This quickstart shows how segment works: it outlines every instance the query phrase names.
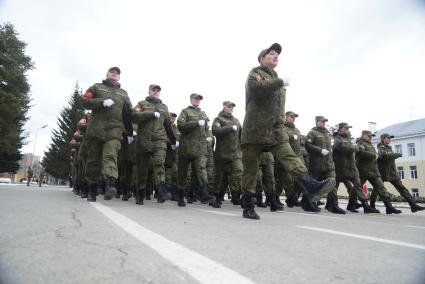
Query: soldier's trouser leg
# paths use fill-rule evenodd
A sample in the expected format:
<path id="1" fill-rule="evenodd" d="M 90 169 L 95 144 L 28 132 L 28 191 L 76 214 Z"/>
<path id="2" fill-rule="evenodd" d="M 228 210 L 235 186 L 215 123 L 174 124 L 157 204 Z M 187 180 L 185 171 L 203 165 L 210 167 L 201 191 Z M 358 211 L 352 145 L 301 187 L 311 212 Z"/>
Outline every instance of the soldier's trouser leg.
<path id="1" fill-rule="evenodd" d="M 164 165 L 166 153 L 166 145 L 164 145 L 164 149 L 158 149 L 153 153 L 152 158 L 154 180 L 154 183 L 155 187 L 161 184 L 161 183 L 165 183 L 165 169 Z"/>
<path id="2" fill-rule="evenodd" d="M 256 194 L 258 195 L 262 195 L 262 194 L 265 189 L 265 187 L 263 183 L 263 174 L 262 167 L 259 167 L 258 172 L 257 170 L 256 187 Z"/>
<path id="3" fill-rule="evenodd" d="M 121 147 L 121 142 L 117 139 L 114 139 L 107 141 L 103 144 L 102 161 L 102 173 L 105 179 L 109 177 L 112 177 L 116 179 L 118 178 L 118 164 L 117 166 L 118 153 Z"/>
<path id="4" fill-rule="evenodd" d="M 188 170 L 190 162 L 188 159 L 183 158 L 180 156 L 179 155 L 178 162 L 178 179 L 177 181 L 179 190 L 183 190 L 185 189 L 188 176 Z"/>
<path id="5" fill-rule="evenodd" d="M 351 192 L 353 192 L 353 196 L 358 198 L 361 201 L 367 201 L 367 196 L 363 191 L 363 187 L 361 183 L 360 178 L 357 176 L 353 177 L 347 178 L 347 182 L 351 182 L 352 183 L 352 187 Z M 344 183 L 347 187 L 345 180 Z"/>
<path id="6" fill-rule="evenodd" d="M 260 160 L 260 156 L 263 151 L 263 147 L 258 145 L 252 144 L 245 144 L 242 148 L 242 161 L 243 167 L 242 186 L 242 190 L 243 194 L 248 194 L 255 195 L 256 193 L 257 174 L 258 172 Z"/>
<path id="7" fill-rule="evenodd" d="M 209 166 L 207 168 L 206 166 L 207 175 L 208 187 L 208 191 L 211 192 L 215 192 L 215 167 Z M 218 191 L 217 193 L 219 193 Z"/>
<path id="8" fill-rule="evenodd" d="M 103 142 L 97 139 L 91 139 L 87 141 L 87 148 L 86 171 L 86 178 L 89 184 L 101 183 L 102 177 L 102 160 Z"/>
<path id="9" fill-rule="evenodd" d="M 378 191 L 377 192 L 383 202 L 389 201 L 390 197 L 389 193 L 386 189 L 382 180 L 380 177 L 376 177 L 374 178 L 369 178 L 367 179 L 372 185 L 373 187 L 372 195 L 373 193 L 373 191 Z M 365 184 L 364 183 L 366 180 L 366 179 L 361 179 L 361 184 Z"/>
<path id="10" fill-rule="evenodd" d="M 318 180 L 324 180 L 328 178 L 335 178 L 335 172 L 333 171 L 313 171 L 311 172 L 313 177 Z M 332 189 L 332 191 L 327 195 L 330 196 L 332 198 L 337 199 L 337 187 L 336 187 Z"/>
<path id="11" fill-rule="evenodd" d="M 206 166 L 206 162 L 207 160 L 205 156 L 203 155 L 202 155 L 196 159 L 195 158 L 192 162 L 192 170 L 194 170 L 196 174 L 199 184 L 200 188 L 201 187 L 208 184 L 208 178 Z"/>
<path id="12" fill-rule="evenodd" d="M 230 163 L 226 166 L 226 173 L 228 173 L 227 178 L 228 176 L 228 182 L 230 190 L 231 193 L 235 192 L 239 192 L 240 190 L 242 175 L 242 161 L 241 159 L 237 159 Z"/>
<path id="13" fill-rule="evenodd" d="M 409 192 L 407 188 L 404 186 L 400 180 L 391 180 L 390 182 L 396 189 L 403 198 L 409 203 L 413 202 L 414 201 L 412 196 Z"/>
<path id="14" fill-rule="evenodd" d="M 136 161 L 137 167 L 137 190 L 146 190 L 147 186 L 149 170 L 150 161 L 152 153 L 148 152 L 138 152 Z"/>
<path id="15" fill-rule="evenodd" d="M 303 163 L 297 155 L 293 151 L 288 142 L 283 143 L 278 145 L 270 149 L 275 159 L 284 169 L 284 170 L 293 175 L 296 176 L 300 175 L 302 173 L 307 172 L 307 169 Z"/>
<path id="16" fill-rule="evenodd" d="M 262 178 L 262 182 L 264 187 L 265 195 L 268 196 L 275 194 L 275 182 L 274 171 L 274 167 L 273 163 L 269 163 L 267 164 L 262 166 L 262 174 L 263 172 Z"/>
<path id="17" fill-rule="evenodd" d="M 215 169 L 215 185 L 213 191 L 210 192 L 213 194 L 217 194 L 221 192 L 223 182 L 226 171 L 225 172 L 226 163 L 220 160 L 216 160 L 215 163 L 216 168 Z"/>
<path id="18" fill-rule="evenodd" d="M 275 186 L 276 196 L 280 196 L 285 188 L 286 184 L 285 185 L 286 177 L 286 173 L 285 173 L 283 168 L 281 167 L 279 163 L 275 163 L 275 167 L 274 171 L 275 175 L 275 180 L 276 184 Z M 285 190 L 285 194 L 287 194 L 287 190 Z"/>

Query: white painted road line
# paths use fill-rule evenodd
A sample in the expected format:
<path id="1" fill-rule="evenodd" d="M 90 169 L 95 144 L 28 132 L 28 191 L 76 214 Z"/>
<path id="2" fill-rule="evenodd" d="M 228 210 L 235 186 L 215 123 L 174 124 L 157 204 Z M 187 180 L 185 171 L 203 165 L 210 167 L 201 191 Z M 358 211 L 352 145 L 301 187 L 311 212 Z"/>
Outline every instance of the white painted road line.
<path id="1" fill-rule="evenodd" d="M 237 272 L 227 268 L 221 264 L 214 261 L 202 255 L 168 239 L 144 227 L 121 214 L 118 213 L 104 205 L 98 202 L 90 202 L 91 205 L 106 216 L 118 226 L 137 239 L 154 250 L 163 257 L 187 273 L 201 283 L 211 284 L 220 283 L 220 284 L 227 283 L 231 284 L 236 283 L 256 283 L 251 280 L 243 276 Z"/>
<path id="2" fill-rule="evenodd" d="M 206 212 L 220 215 L 233 216 L 241 217 L 242 214 L 238 215 L 229 213 L 222 212 L 220 211 L 216 211 L 203 209 L 195 208 L 191 208 L 191 209 L 199 211 L 203 211 Z"/>
<path id="3" fill-rule="evenodd" d="M 378 242 L 390 244 L 400 246 L 414 248 L 418 249 L 425 250 L 425 246 L 423 245 L 414 244 L 410 243 L 391 240 L 362 235 L 355 234 L 338 231 L 307 226 L 296 226 L 299 228 L 310 230 L 323 232 L 333 234 L 350 237 L 355 238 L 368 240 Z"/>
<path id="4" fill-rule="evenodd" d="M 407 225 L 403 225 L 406 227 L 410 228 L 425 229 L 425 227 L 423 226 L 417 226 Z"/>

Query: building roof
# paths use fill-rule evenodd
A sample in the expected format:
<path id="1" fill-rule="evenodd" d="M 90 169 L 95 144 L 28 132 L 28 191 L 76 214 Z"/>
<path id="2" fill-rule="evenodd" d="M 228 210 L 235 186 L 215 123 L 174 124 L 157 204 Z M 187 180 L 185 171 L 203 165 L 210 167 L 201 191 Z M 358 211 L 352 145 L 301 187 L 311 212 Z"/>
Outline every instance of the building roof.
<path id="1" fill-rule="evenodd" d="M 380 140 L 380 135 L 386 133 L 390 134 L 395 136 L 395 139 L 403 137 L 412 135 L 425 134 L 425 118 L 422 119 L 414 120 L 396 124 L 387 127 L 380 130 L 375 133 L 376 135 L 374 140 Z"/>

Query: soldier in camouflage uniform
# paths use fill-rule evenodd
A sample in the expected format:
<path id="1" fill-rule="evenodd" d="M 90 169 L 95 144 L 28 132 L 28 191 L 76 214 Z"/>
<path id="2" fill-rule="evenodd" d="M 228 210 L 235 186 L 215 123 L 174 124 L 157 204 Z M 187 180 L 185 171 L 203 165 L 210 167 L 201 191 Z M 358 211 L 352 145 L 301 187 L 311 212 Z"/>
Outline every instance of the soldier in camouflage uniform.
<path id="1" fill-rule="evenodd" d="M 151 161 L 153 172 L 153 183 L 157 196 L 158 203 L 162 203 L 166 200 L 170 199 L 171 195 L 167 192 L 165 184 L 165 167 L 164 165 L 166 156 L 167 142 L 170 141 L 172 145 L 175 145 L 176 139 L 172 130 L 170 115 L 167 107 L 160 99 L 161 88 L 157 85 L 149 85 L 149 94 L 144 101 L 141 101 L 134 107 L 132 117 L 134 122 L 138 124 L 137 147 L 137 156 L 136 160 L 137 166 L 137 175 L 138 183 L 136 195 L 136 203 L 142 206 L 146 193 L 149 168 L 148 166 Z"/>
<path id="2" fill-rule="evenodd" d="M 385 205 L 387 214 L 400 214 L 401 211 L 393 207 L 390 201 L 390 195 L 384 185 L 379 172 L 377 164 L 377 158 L 378 156 L 375 148 L 371 142 L 374 135 L 371 131 L 363 130 L 361 137 L 357 141 L 357 145 L 359 150 L 356 154 L 356 164 L 360 175 L 361 185 L 368 181 L 373 185 L 373 191 L 377 191 L 381 199 Z"/>
<path id="3" fill-rule="evenodd" d="M 192 171 L 195 171 L 200 187 L 200 198 L 202 203 L 207 203 L 213 199 L 208 192 L 208 180 L 206 166 L 207 144 L 208 128 L 208 118 L 204 111 L 201 110 L 199 106 L 203 97 L 198 94 L 191 94 L 190 96 L 191 106 L 188 107 L 182 110 L 178 118 L 177 123 L 178 128 L 181 134 L 178 158 L 178 205 L 182 207 L 186 205 L 184 198 L 184 190 L 187 178 L 189 164 L 191 163 Z"/>
<path id="4" fill-rule="evenodd" d="M 256 195 L 257 203 L 257 207 L 265 207 L 270 206 L 270 211 L 280 211 L 284 209 L 283 204 L 278 204 L 276 197 L 275 186 L 274 163 L 275 163 L 273 155 L 271 152 L 263 152 L 260 157 L 259 170 L 257 176 Z M 266 202 L 263 204 L 262 195 L 263 190 L 266 196 Z"/>
<path id="5" fill-rule="evenodd" d="M 306 145 L 306 149 L 309 153 L 309 170 L 316 179 L 321 180 L 328 178 L 335 178 L 335 168 L 332 156 L 332 152 L 331 135 L 326 128 L 326 123 L 328 120 L 322 116 L 316 116 L 315 120 L 316 122 L 316 127 L 312 128 L 310 132 L 307 134 Z M 338 206 L 337 188 L 334 187 L 327 197 L 327 202 L 325 208 L 330 212 L 337 214 L 345 214 L 346 212 Z M 304 198 L 301 203 L 303 208 L 308 211 L 309 207 L 308 201 Z"/>
<path id="6" fill-rule="evenodd" d="M 167 189 L 171 194 L 173 202 L 178 200 L 177 191 L 177 178 L 178 174 L 177 163 L 177 159 L 180 136 L 180 133 L 178 129 L 176 124 L 177 114 L 173 113 L 170 113 L 170 121 L 172 130 L 174 135 L 176 139 L 176 143 L 174 145 L 169 141 L 167 144 L 167 148 L 165 164 L 165 168 L 166 176 L 165 181 Z"/>
<path id="7" fill-rule="evenodd" d="M 239 120 L 233 116 L 234 103 L 226 100 L 223 104 L 223 109 L 214 120 L 212 124 L 212 133 L 216 138 L 217 141 L 215 153 L 215 182 L 214 193 L 216 200 L 221 198 L 220 193 L 223 188 L 223 180 L 226 175 L 228 178 L 228 182 L 232 196 L 232 203 L 239 205 L 240 203 L 240 187 L 242 175 L 242 154 L 240 146 L 240 142 L 241 126 Z M 214 207 L 219 207 L 216 203 Z"/>
<path id="8" fill-rule="evenodd" d="M 349 203 L 346 209 L 354 213 L 358 212 L 355 205 L 356 197 L 360 200 L 364 209 L 364 213 L 379 213 L 379 211 L 370 207 L 367 201 L 367 198 L 362 189 L 358 171 L 355 162 L 354 154 L 359 151 L 357 145 L 352 145 L 351 136 L 349 130 L 352 127 L 347 123 L 343 122 L 338 124 L 338 130 L 334 135 L 333 154 L 333 158 L 336 170 L 336 187 L 338 188 L 340 182 L 343 182 L 347 189 L 349 194 Z"/>
<path id="9" fill-rule="evenodd" d="M 386 182 L 390 182 L 396 189 L 400 194 L 408 202 L 413 213 L 419 211 L 424 210 L 425 208 L 418 205 L 414 201 L 412 196 L 409 192 L 407 188 L 402 184 L 400 176 L 396 168 L 395 160 L 400 157 L 402 157 L 402 153 L 393 153 L 391 145 L 390 147 L 391 139 L 395 137 L 387 133 L 381 135 L 381 141 L 378 145 L 378 159 L 377 161 L 379 170 L 383 181 Z M 374 191 L 371 196 L 371 205 L 375 206 L 376 197 L 378 192 Z"/>
<path id="10" fill-rule="evenodd" d="M 131 120 L 131 103 L 126 91 L 122 89 L 118 82 L 120 78 L 120 69 L 117 67 L 113 67 L 108 70 L 105 80 L 90 87 L 84 94 L 81 100 L 84 107 L 89 110 L 92 110 L 91 119 L 86 132 L 87 144 L 87 158 L 86 177 L 90 185 L 90 192 L 91 198 L 87 201 L 95 201 L 97 187 L 103 176 L 106 183 L 106 191 L 104 197 L 105 200 L 110 200 L 116 195 L 117 191 L 115 185 L 118 174 L 117 157 L 121 146 L 121 142 L 124 132 L 128 137 L 129 144 L 133 141 L 133 130 Z"/>
<path id="11" fill-rule="evenodd" d="M 242 188 L 243 194 L 243 217 L 251 219 L 259 219 L 258 215 L 255 211 L 255 205 L 256 183 L 261 153 L 265 151 L 272 152 L 277 162 L 282 164 L 286 171 L 298 177 L 305 185 L 309 199 L 315 201 L 334 187 L 334 183 L 329 179 L 323 182 L 318 182 L 308 173 L 307 169 L 296 154 L 294 153 L 289 144 L 289 138 L 284 128 L 286 87 L 288 83 L 279 78 L 274 69 L 278 64 L 278 60 L 281 50 L 281 46 L 276 43 L 260 52 L 258 58 L 259 66 L 252 69 L 249 74 L 246 83 L 246 109 L 241 138 L 243 170 Z M 276 202 L 275 196 L 271 198 L 271 202 Z"/>

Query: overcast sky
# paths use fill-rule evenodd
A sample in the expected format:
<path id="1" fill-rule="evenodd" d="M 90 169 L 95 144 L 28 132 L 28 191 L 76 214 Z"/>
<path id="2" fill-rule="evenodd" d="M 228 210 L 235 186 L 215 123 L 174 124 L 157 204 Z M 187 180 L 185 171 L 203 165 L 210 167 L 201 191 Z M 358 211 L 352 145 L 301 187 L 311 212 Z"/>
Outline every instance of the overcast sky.
<path id="1" fill-rule="evenodd" d="M 30 135 L 23 152 L 32 152 L 36 129 L 48 123 L 48 128 L 39 131 L 35 153 L 41 156 L 50 144 L 51 131 L 57 127 L 57 115 L 67 103 L 77 80 L 83 90 L 104 79 L 107 69 L 112 66 L 120 66 L 122 87 L 128 92 L 133 104 L 145 98 L 149 84 L 154 83 L 162 87 L 161 98 L 171 111 L 178 113 L 189 104 L 189 95 L 194 92 L 204 95 L 201 106 L 212 120 L 221 109 L 224 99 L 236 102 L 235 115 L 243 122 L 245 99 L 244 83 L 250 69 L 258 65 L 257 58 L 260 51 L 275 42 L 281 43 L 283 50 L 277 70 L 280 76 L 290 78 L 291 84 L 287 89 L 286 110 L 293 110 L 300 115 L 296 123 L 304 134 L 314 126 L 314 116 L 325 115 L 331 125 L 344 121 L 353 125 L 353 135 L 357 137 L 362 129 L 367 129 L 369 121 L 377 122 L 378 129 L 396 123 L 425 117 L 425 95 L 423 86 L 425 70 L 425 0 L 376 0 L 234 1 L 188 1 L 184 0 L 174 1 L 94 1 L 0 0 L 0 23 L 11 22 L 20 34 L 20 39 L 28 43 L 26 53 L 32 57 L 36 68 L 28 73 L 33 106 L 29 113 L 30 119 L 25 127 Z"/>

